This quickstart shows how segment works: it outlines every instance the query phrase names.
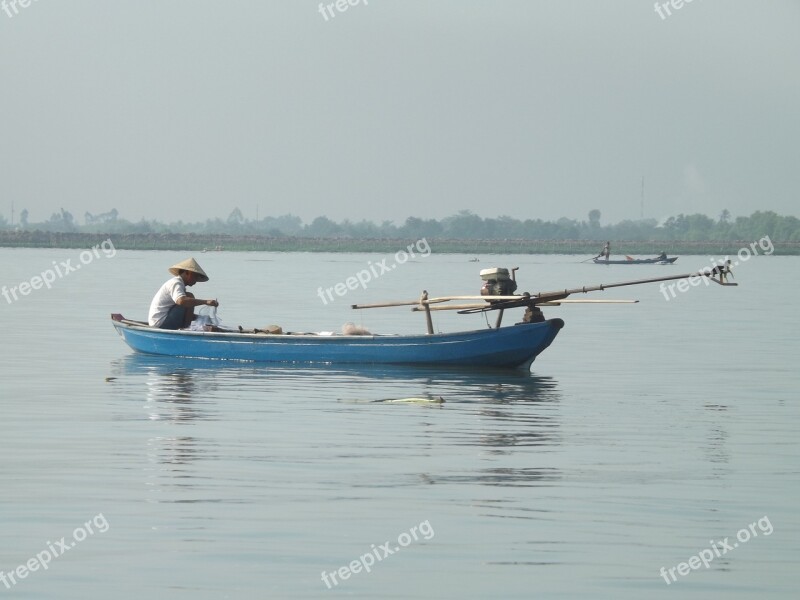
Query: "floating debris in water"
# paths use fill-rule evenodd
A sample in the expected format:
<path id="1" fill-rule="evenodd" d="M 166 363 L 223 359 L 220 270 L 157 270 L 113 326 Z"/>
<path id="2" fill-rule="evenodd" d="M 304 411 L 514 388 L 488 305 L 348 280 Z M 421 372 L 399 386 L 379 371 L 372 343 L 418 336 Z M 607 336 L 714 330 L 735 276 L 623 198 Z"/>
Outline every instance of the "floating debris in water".
<path id="1" fill-rule="evenodd" d="M 441 404 L 446 402 L 441 396 L 437 397 L 415 397 L 392 399 L 369 400 L 359 399 L 340 399 L 339 402 L 359 404 L 384 403 L 393 404 Z"/>
<path id="2" fill-rule="evenodd" d="M 375 402 L 396 403 L 424 404 L 440 404 L 445 402 L 442 397 L 434 398 L 427 398 L 411 397 L 413 398 L 389 399 Z"/>

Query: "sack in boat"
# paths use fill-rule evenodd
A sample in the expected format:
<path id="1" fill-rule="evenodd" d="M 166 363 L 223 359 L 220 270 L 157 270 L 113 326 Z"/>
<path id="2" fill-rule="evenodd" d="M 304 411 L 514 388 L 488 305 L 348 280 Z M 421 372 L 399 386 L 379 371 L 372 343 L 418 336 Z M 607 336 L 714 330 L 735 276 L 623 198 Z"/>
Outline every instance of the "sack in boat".
<path id="1" fill-rule="evenodd" d="M 279 335 L 283 334 L 282 328 L 277 325 L 269 325 L 262 329 L 255 329 L 255 333 L 273 335 Z"/>
<path id="2" fill-rule="evenodd" d="M 342 327 L 342 335 L 372 335 L 370 331 L 365 328 L 361 326 L 358 326 L 351 322 L 346 322 Z"/>

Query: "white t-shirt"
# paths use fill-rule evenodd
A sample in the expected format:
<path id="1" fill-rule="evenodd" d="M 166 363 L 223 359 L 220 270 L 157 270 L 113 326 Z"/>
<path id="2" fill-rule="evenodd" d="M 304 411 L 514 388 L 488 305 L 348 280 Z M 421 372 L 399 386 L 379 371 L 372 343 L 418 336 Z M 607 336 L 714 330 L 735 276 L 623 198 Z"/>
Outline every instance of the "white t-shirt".
<path id="1" fill-rule="evenodd" d="M 165 282 L 154 296 L 149 309 L 148 322 L 150 326 L 159 327 L 166 317 L 170 309 L 177 304 L 179 298 L 186 296 L 185 284 L 181 278 L 177 276 Z"/>

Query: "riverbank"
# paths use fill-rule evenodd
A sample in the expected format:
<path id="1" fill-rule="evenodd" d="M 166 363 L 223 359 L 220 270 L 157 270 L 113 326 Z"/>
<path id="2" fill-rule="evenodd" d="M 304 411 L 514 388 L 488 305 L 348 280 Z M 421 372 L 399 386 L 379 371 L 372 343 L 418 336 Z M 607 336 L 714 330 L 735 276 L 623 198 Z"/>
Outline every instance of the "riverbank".
<path id="1" fill-rule="evenodd" d="M 167 250 L 193 252 L 215 251 L 334 252 L 368 252 L 393 253 L 416 241 L 409 239 L 377 239 L 240 236 L 205 234 L 111 234 L 55 233 L 36 231 L 0 231 L 0 247 L 35 248 L 89 248 L 110 238 L 117 250 Z M 500 240 L 484 239 L 478 240 L 429 238 L 428 242 L 434 252 L 475 255 L 490 254 L 556 254 L 597 255 L 603 243 L 596 240 Z M 756 240 L 723 241 L 634 241 L 612 240 L 612 254 L 656 255 L 663 251 L 670 255 L 732 255 Z M 773 240 L 776 255 L 800 255 L 800 242 L 781 242 Z"/>

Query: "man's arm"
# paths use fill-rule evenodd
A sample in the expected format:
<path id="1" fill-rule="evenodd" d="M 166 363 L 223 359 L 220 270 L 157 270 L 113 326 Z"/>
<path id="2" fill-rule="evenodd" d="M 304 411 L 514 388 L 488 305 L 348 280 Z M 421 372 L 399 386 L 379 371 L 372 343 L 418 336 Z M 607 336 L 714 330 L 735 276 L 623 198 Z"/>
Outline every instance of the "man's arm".
<path id="1" fill-rule="evenodd" d="M 191 297 L 187 296 L 182 296 L 177 299 L 176 304 L 180 306 L 189 307 L 203 306 L 205 305 L 209 306 L 218 307 L 219 305 L 218 300 L 204 299 L 199 299 Z"/>

